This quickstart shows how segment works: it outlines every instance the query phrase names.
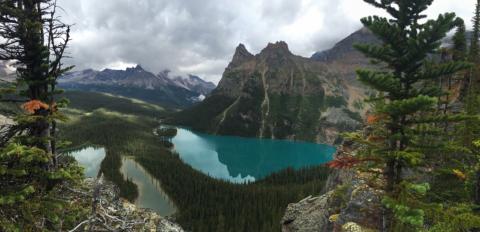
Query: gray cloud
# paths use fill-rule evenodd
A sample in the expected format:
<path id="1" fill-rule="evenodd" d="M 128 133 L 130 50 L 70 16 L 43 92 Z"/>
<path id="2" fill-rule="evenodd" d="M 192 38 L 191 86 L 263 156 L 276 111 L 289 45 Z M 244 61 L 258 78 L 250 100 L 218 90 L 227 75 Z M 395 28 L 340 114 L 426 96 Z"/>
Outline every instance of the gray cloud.
<path id="1" fill-rule="evenodd" d="M 329 48 L 336 42 L 361 27 L 359 19 L 364 16 L 382 13 L 360 0 L 245 0 L 239 1 L 209 0 L 58 0 L 59 5 L 63 8 L 62 15 L 64 21 L 75 25 L 72 31 L 73 41 L 69 50 L 72 57 L 69 62 L 75 64 L 78 69 L 91 68 L 100 69 L 108 67 L 118 68 L 139 63 L 148 69 L 157 72 L 167 68 L 177 73 L 192 73 L 217 82 L 230 59 L 235 48 L 239 43 L 243 43 L 254 53 L 260 51 L 267 43 L 282 40 L 286 41 L 294 53 L 305 56 L 309 56 L 316 51 Z M 476 0 L 465 0 L 459 5 L 457 1 L 447 0 L 437 0 L 428 12 L 431 17 L 443 12 L 453 11 L 470 22 Z"/>

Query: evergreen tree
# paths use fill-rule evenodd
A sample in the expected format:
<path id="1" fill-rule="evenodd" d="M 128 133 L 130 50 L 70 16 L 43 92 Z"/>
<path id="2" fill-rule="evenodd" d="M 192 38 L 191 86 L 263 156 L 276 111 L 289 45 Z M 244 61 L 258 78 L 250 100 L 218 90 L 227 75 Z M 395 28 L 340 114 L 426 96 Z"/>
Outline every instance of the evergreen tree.
<path id="1" fill-rule="evenodd" d="M 378 95 L 372 99 L 373 105 L 373 115 L 368 116 L 373 130 L 365 140 L 360 134 L 351 134 L 351 138 L 363 143 L 365 147 L 359 155 L 366 156 L 363 160 L 375 160 L 368 163 L 368 168 L 377 167 L 382 168 L 385 181 L 384 188 L 386 195 L 383 201 L 385 208 L 383 227 L 385 231 L 404 231 L 420 229 L 423 225 L 424 217 L 424 210 L 416 207 L 419 199 L 425 195 L 429 188 L 429 183 L 420 183 L 405 177 L 405 170 L 421 172 L 421 166 L 428 166 L 427 154 L 441 151 L 447 145 L 436 140 L 433 135 L 437 136 L 442 133 L 437 124 L 448 121 L 458 121 L 466 118 L 461 115 L 442 115 L 436 110 L 437 99 L 445 94 L 439 86 L 431 84 L 438 78 L 448 76 L 470 67 L 467 63 L 456 61 L 437 63 L 430 56 L 438 52 L 442 40 L 448 32 L 455 28 L 458 21 L 454 13 L 440 14 L 436 20 L 421 21 L 427 17 L 422 13 L 432 4 L 433 0 L 385 0 L 363 0 L 371 5 L 384 10 L 390 15 L 392 19 L 376 16 L 372 16 L 361 19 L 362 23 L 376 35 L 383 43 L 382 45 L 361 44 L 354 47 L 383 67 L 376 70 L 361 69 L 357 71 L 358 77 L 361 82 L 377 91 Z"/>
<path id="2" fill-rule="evenodd" d="M 468 115 L 473 116 L 480 114 L 480 96 L 479 81 L 480 71 L 478 67 L 480 64 L 480 50 L 479 46 L 480 32 L 480 1 L 477 1 L 473 22 L 473 30 L 469 54 L 469 61 L 473 63 L 474 65 L 468 74 L 468 78 L 466 90 L 467 94 L 465 101 L 465 110 Z M 478 160 L 480 153 L 478 147 L 474 145 L 474 141 L 480 138 L 480 122 L 475 119 L 470 119 L 465 122 L 464 134 L 463 137 L 465 146 L 471 150 L 474 155 L 474 159 Z M 473 166 L 473 196 L 475 204 L 480 205 L 480 163 L 476 162 Z"/>
<path id="3" fill-rule="evenodd" d="M 2 129 L 2 146 L 0 150 L 0 231 L 17 231 L 60 230 L 59 226 L 67 224 L 66 214 L 69 210 L 61 196 L 56 196 L 59 184 L 76 180 L 81 177 L 81 170 L 74 164 L 57 161 L 56 121 L 66 119 L 58 110 L 66 103 L 55 99 L 55 95 L 61 92 L 56 89 L 57 78 L 72 67 L 63 67 L 62 61 L 67 45 L 70 40 L 69 26 L 59 22 L 55 14 L 56 2 L 52 0 L 0 0 L 0 60 L 12 60 L 16 62 L 17 72 L 16 83 L 2 92 L 17 93 L 13 101 L 22 102 L 24 112 L 15 117 L 16 125 Z"/>
<path id="4" fill-rule="evenodd" d="M 477 3 L 475 8 L 474 17 L 472 21 L 473 22 L 473 26 L 471 42 L 469 54 L 469 60 L 472 62 L 477 63 L 479 59 L 480 47 L 479 47 L 480 27 L 480 0 L 477 0 Z"/>
<path id="5" fill-rule="evenodd" d="M 453 54 L 452 56 L 453 60 L 458 61 L 465 61 L 467 54 L 467 50 L 466 31 L 466 27 L 464 22 L 461 18 L 457 18 L 456 23 L 457 29 L 452 39 L 453 41 Z"/>

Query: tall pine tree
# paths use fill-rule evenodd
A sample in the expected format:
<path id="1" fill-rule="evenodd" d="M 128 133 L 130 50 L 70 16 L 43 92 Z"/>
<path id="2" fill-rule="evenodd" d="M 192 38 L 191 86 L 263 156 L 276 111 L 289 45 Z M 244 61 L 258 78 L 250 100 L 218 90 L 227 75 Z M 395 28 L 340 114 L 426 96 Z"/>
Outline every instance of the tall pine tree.
<path id="1" fill-rule="evenodd" d="M 470 48 L 469 55 L 469 60 L 474 63 L 478 63 L 480 51 L 479 40 L 478 40 L 480 36 L 480 0 L 477 0 L 477 4 L 476 5 L 473 20 L 472 18 L 473 26 L 472 35 Z"/>
<path id="2" fill-rule="evenodd" d="M 457 18 L 456 23 L 457 29 L 452 39 L 453 41 L 453 52 L 452 59 L 456 61 L 465 61 L 465 60 L 467 56 L 467 48 L 466 31 L 466 27 L 463 19 L 459 18 Z"/>
<path id="3" fill-rule="evenodd" d="M 383 169 L 386 196 L 383 201 L 385 208 L 383 227 L 385 231 L 406 231 L 419 229 L 423 226 L 424 212 L 420 209 L 415 207 L 417 198 L 424 197 L 429 188 L 428 183 L 420 183 L 405 177 L 405 171 L 421 172 L 423 167 L 428 166 L 426 155 L 440 150 L 446 146 L 427 136 L 441 133 L 437 125 L 449 121 L 463 120 L 464 117 L 457 115 L 444 115 L 437 111 L 437 99 L 445 94 L 440 86 L 432 84 L 436 79 L 454 74 L 469 67 L 467 63 L 456 61 L 437 63 L 430 57 L 438 52 L 442 40 L 448 32 L 455 28 L 458 21 L 454 13 L 440 14 L 436 20 L 421 21 L 427 17 L 423 12 L 432 4 L 433 0 L 363 0 L 368 3 L 387 12 L 391 18 L 375 16 L 366 17 L 361 20 L 365 27 L 371 30 L 384 44 L 374 45 L 368 44 L 356 45 L 357 49 L 380 65 L 380 69 L 374 70 L 362 69 L 357 71 L 358 77 L 361 82 L 377 91 L 378 95 L 372 99 L 374 116 L 372 115 L 375 130 L 365 140 L 359 134 L 350 136 L 366 145 L 361 155 L 369 156 L 369 160 L 376 160 L 375 166 Z"/>
<path id="4" fill-rule="evenodd" d="M 7 89 L 10 97 L 4 101 L 12 100 L 11 93 L 17 94 L 12 101 L 23 102 L 24 113 L 15 116 L 15 125 L 2 130 L 2 146 L 0 150 L 0 231 L 29 231 L 62 230 L 61 225 L 65 227 L 69 203 L 62 200 L 62 196 L 55 195 L 59 184 L 76 180 L 81 177 L 81 170 L 75 165 L 57 162 L 57 156 L 56 121 L 66 119 L 58 110 L 64 103 L 55 99 L 55 95 L 59 93 L 56 87 L 57 78 L 71 67 L 63 67 L 62 61 L 67 45 L 70 40 L 69 26 L 61 23 L 55 15 L 56 1 L 52 0 L 0 0 L 0 60 L 14 61 L 17 68 L 17 78 L 12 87 Z"/>
<path id="5" fill-rule="evenodd" d="M 465 110 L 468 115 L 473 116 L 480 114 L 480 71 L 478 66 L 480 65 L 480 50 L 479 46 L 480 32 L 480 0 L 477 0 L 473 20 L 473 28 L 472 37 L 470 42 L 469 61 L 475 65 L 469 71 L 467 76 L 466 87 L 465 87 L 467 94 L 465 100 Z M 469 148 L 473 152 L 475 160 L 479 160 L 480 148 L 473 143 L 480 138 L 480 122 L 476 119 L 470 119 L 465 122 L 464 134 L 463 137 L 465 146 Z M 473 168 L 474 172 L 473 181 L 474 184 L 473 189 L 474 204 L 480 205 L 480 163 L 477 162 Z"/>

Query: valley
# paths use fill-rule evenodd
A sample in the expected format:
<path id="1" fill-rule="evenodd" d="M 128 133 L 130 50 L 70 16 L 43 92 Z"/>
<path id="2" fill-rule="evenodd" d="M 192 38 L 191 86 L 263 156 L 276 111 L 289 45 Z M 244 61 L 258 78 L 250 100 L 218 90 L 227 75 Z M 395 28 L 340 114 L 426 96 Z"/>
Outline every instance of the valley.
<path id="1" fill-rule="evenodd" d="M 362 0 L 366 4 L 329 1 L 210 1 L 24 0 L 4 0 L 0 5 L 0 232 L 87 231 L 232 232 L 478 232 L 480 228 L 480 0 L 476 4 L 473 21 L 464 20 L 466 4 L 454 4 L 457 12 L 438 14 L 438 10 L 453 9 L 453 3 L 432 7 L 434 0 Z M 358 14 L 362 9 L 371 13 L 371 6 L 385 13 L 378 15 Z"/>
<path id="2" fill-rule="evenodd" d="M 292 54 L 284 41 L 269 45 L 258 55 L 251 55 L 241 43 L 238 47 L 217 88 L 193 75 L 186 77 L 171 77 L 167 70 L 156 75 L 143 69 L 140 65 L 124 70 L 85 70 L 68 73 L 59 80 L 59 86 L 67 90 L 60 96 L 69 99 L 69 106 L 65 110 L 69 120 L 59 124 L 59 137 L 71 143 L 61 151 L 71 154 L 85 169 L 85 175 L 89 177 L 101 177 L 114 183 L 119 189 L 119 195 L 140 207 L 148 208 L 179 223 L 183 228 L 193 231 L 280 231 L 280 221 L 288 204 L 322 192 L 330 170 L 322 164 L 332 161 L 336 148 L 332 145 L 340 142 L 339 133 L 353 130 L 362 126 L 364 109 L 353 105 L 366 94 L 354 83 L 339 78 L 339 72 L 324 63 Z M 166 139 L 156 135 L 157 128 L 176 128 L 176 136 Z M 2 105 L 3 111 L 16 112 L 20 109 L 13 105 Z"/>
<path id="3" fill-rule="evenodd" d="M 324 158 L 315 151 L 331 155 L 333 148 L 321 147 L 317 150 L 306 149 L 301 151 L 310 152 L 311 158 L 304 158 L 300 153 L 283 161 L 273 158 L 277 155 L 282 157 L 282 153 L 268 153 L 258 156 L 251 156 L 253 164 L 248 164 L 247 160 L 227 160 L 234 158 L 238 159 L 238 155 L 218 159 L 228 165 L 227 174 L 233 177 L 250 175 L 255 178 L 255 182 L 242 182 L 235 184 L 234 178 L 228 181 L 220 176 L 215 177 L 214 173 L 206 174 L 218 167 L 201 170 L 194 162 L 206 163 L 211 166 L 215 164 L 208 161 L 205 152 L 189 158 L 195 150 L 187 151 L 178 148 L 179 155 L 160 144 L 160 138 L 152 133 L 152 129 L 160 125 L 158 119 L 167 113 L 163 109 L 149 104 L 109 95 L 78 92 L 67 92 L 66 94 L 71 100 L 70 112 L 72 120 L 61 126 L 62 137 L 73 142 L 72 146 L 85 146 L 89 144 L 104 147 L 106 152 L 105 158 L 100 165 L 100 171 L 106 179 L 114 182 L 121 190 L 121 195 L 134 202 L 142 193 L 143 186 L 138 186 L 133 175 L 125 176 L 124 168 L 125 156 L 132 160 L 127 165 L 137 165 L 152 178 L 157 180 L 161 187 L 179 210 L 173 216 L 184 228 L 196 231 L 224 231 L 227 227 L 233 231 L 246 231 L 241 225 L 260 231 L 280 230 L 279 221 L 287 204 L 301 199 L 315 192 L 320 193 L 329 170 L 321 166 L 312 167 L 308 164 L 325 162 L 332 158 Z M 200 151 L 199 143 L 207 143 L 221 154 L 223 149 L 238 150 L 235 146 L 219 147 L 211 139 L 219 140 L 232 138 L 212 137 L 200 137 L 192 132 L 179 130 L 178 142 L 173 138 L 172 143 L 180 146 L 183 140 L 197 140 L 197 142 L 185 143 L 181 148 L 188 149 L 196 148 Z M 269 151 L 273 144 L 267 141 L 258 145 Z M 254 151 L 262 148 L 254 148 L 247 144 L 243 145 L 237 144 L 244 148 L 249 147 Z M 250 144 L 256 140 L 238 138 Z M 279 170 L 293 165 L 296 169 Z M 258 171 L 249 172 L 244 165 Z M 93 107 L 87 102 L 97 102 L 97 106 Z M 280 162 L 280 166 L 269 166 Z M 240 225 L 239 221 L 249 222 Z M 287 143 L 284 148 L 291 142 L 286 141 L 281 143 Z M 262 156 L 272 158 L 263 160 Z M 240 150 L 238 154 L 246 154 Z M 289 151 L 283 151 L 286 155 Z"/>

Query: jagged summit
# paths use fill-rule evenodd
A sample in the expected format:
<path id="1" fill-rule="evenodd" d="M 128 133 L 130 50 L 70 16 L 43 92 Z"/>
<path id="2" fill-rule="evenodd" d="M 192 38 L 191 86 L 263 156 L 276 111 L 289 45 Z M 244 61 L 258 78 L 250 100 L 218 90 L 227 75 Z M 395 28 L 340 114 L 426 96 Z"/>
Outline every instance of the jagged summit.
<path id="1" fill-rule="evenodd" d="M 261 55 L 274 53 L 278 53 L 291 55 L 292 54 L 291 51 L 290 51 L 287 43 L 283 41 L 279 41 L 275 43 L 269 43 L 266 48 L 263 49 L 260 54 Z"/>
<path id="2" fill-rule="evenodd" d="M 254 57 L 254 55 L 249 52 L 244 45 L 245 44 L 240 43 L 237 47 L 234 54 L 231 62 L 229 66 L 229 68 L 232 68 Z"/>
<path id="3" fill-rule="evenodd" d="M 134 67 L 130 68 L 126 68 L 126 71 L 129 72 L 140 72 L 145 71 L 141 65 L 139 64 L 138 64 Z"/>

